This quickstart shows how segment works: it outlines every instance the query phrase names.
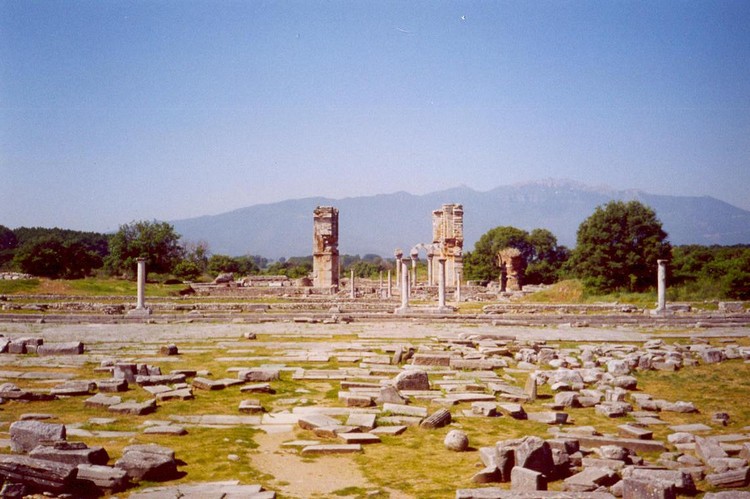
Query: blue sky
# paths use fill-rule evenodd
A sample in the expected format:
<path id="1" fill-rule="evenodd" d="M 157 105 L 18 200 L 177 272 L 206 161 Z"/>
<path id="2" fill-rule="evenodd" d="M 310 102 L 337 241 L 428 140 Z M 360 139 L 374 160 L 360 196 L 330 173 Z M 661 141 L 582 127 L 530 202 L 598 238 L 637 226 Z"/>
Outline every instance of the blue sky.
<path id="1" fill-rule="evenodd" d="M 85 230 L 115 230 L 121 224 L 143 219 L 170 220 L 223 212 L 254 204 L 319 195 L 336 198 L 404 191 L 419 194 L 462 185 L 485 191 L 496 186 L 549 178 L 568 178 L 589 184 L 675 195 L 710 195 L 750 210 L 750 3 L 745 0 L 695 1 L 392 1 L 62 1 L 0 0 L 0 224 L 8 226 L 56 226 Z"/>

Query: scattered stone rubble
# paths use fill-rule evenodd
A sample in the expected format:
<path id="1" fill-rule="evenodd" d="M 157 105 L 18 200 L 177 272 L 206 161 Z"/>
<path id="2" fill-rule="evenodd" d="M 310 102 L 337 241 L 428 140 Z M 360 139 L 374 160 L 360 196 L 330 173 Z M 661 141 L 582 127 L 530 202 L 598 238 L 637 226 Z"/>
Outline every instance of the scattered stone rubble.
<path id="1" fill-rule="evenodd" d="M 464 418 L 524 418 L 550 425 L 548 434 L 501 441 L 477 451 L 482 470 L 465 472 L 479 488 L 457 490 L 456 498 L 547 497 L 566 498 L 645 497 L 664 498 L 695 494 L 698 480 L 718 489 L 747 487 L 750 482 L 750 434 L 723 435 L 719 432 L 731 419 L 731 410 L 712 413 L 712 425 L 673 425 L 666 442 L 653 440 L 653 428 L 667 423 L 659 417 L 664 412 L 689 413 L 701 410 L 679 393 L 671 400 L 658 399 L 639 390 L 637 373 L 647 370 L 672 371 L 737 359 L 750 360 L 750 349 L 726 341 L 718 346 L 696 339 L 686 345 L 653 340 L 642 345 L 595 343 L 566 348 L 499 335 L 463 334 L 456 337 L 442 336 L 427 344 L 381 343 L 366 347 L 336 345 L 327 350 L 286 350 L 280 358 L 326 363 L 335 358 L 344 366 L 335 369 L 291 368 L 282 363 L 254 367 L 232 366 L 226 370 L 235 377 L 216 378 L 206 371 L 183 370 L 164 373 L 158 365 L 106 359 L 95 371 L 111 377 L 97 380 L 65 380 L 44 392 L 22 390 L 12 383 L 0 384 L 0 399 L 29 401 L 82 396 L 82 404 L 115 414 L 144 415 L 158 411 L 160 404 L 173 399 L 192 400 L 194 391 L 233 390 L 244 393 L 274 393 L 274 384 L 287 375 L 299 382 L 323 380 L 339 384 L 338 402 L 331 407 L 306 406 L 301 398 L 288 401 L 291 408 L 266 407 L 251 394 L 228 414 L 181 416 L 147 424 L 143 434 L 186 435 L 190 426 L 250 425 L 258 428 L 296 426 L 310 435 L 284 444 L 304 456 L 337 453 L 366 453 L 366 446 L 380 443 L 383 436 L 398 436 L 416 427 L 435 432 Z M 112 464 L 105 448 L 67 441 L 68 427 L 43 421 L 42 414 L 10 424 L 11 447 L 15 454 L 0 457 L 0 477 L 34 492 L 71 493 L 81 490 L 112 493 L 144 480 L 170 480 L 181 475 L 172 449 L 156 445 L 131 445 Z M 577 410 L 591 407 L 600 418 L 626 418 L 616 434 L 600 434 L 595 427 L 574 426 Z M 451 427 L 445 431 L 445 452 L 464 452 L 470 449 L 467 433 Z M 19 353 L 44 346 L 42 339 L 20 338 L 6 341 Z M 152 396 L 144 400 L 122 400 L 135 385 Z M 274 497 L 273 493 L 251 486 L 246 497 Z M 158 493 L 184 495 L 185 486 L 160 488 Z M 177 347 L 171 343 L 157 352 L 165 357 L 177 354 Z M 59 351 L 80 354 L 85 350 L 70 343 Z M 539 404 L 539 388 L 553 394 Z M 208 488 L 244 487 L 221 482 Z M 85 436 L 81 429 L 71 428 L 72 435 Z"/>

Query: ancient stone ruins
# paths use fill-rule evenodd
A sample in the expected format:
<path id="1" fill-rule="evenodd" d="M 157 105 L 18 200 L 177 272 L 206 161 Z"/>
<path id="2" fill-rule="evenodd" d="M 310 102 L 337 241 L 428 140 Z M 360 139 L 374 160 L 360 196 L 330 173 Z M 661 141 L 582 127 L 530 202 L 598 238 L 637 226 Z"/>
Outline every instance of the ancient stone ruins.
<path id="1" fill-rule="evenodd" d="M 175 498 L 442 498 L 670 499 L 679 497 L 750 498 L 750 412 L 745 401 L 750 394 L 750 315 L 744 302 L 709 304 L 700 309 L 665 301 L 665 261 L 654 272 L 659 286 L 654 308 L 642 309 L 627 304 L 528 304 L 512 300 L 526 292 L 517 252 L 501 251 L 497 257 L 505 285 L 490 289 L 462 282 L 463 206 L 450 203 L 433 212 L 433 240 L 396 251 L 394 274 L 374 281 L 339 275 L 338 209 L 318 206 L 313 215 L 313 280 L 227 276 L 179 297 L 149 297 L 145 278 L 139 278 L 136 297 L 0 296 L 0 413 L 4 449 L 0 456 L 0 496 Z M 427 257 L 427 276 L 416 274 L 417 261 Z"/>

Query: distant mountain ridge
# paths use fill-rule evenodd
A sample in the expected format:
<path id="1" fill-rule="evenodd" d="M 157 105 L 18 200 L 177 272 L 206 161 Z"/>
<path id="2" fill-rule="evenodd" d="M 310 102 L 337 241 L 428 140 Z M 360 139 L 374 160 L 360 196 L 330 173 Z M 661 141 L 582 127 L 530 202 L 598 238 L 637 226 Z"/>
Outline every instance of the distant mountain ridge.
<path id="1" fill-rule="evenodd" d="M 593 187 L 570 181 L 550 179 L 531 183 L 501 186 L 487 191 L 479 191 L 463 186 L 421 195 L 414 195 L 404 192 L 338 199 L 312 197 L 251 206 L 216 215 L 171 221 L 176 231 L 187 241 L 206 241 L 212 253 L 234 255 L 256 254 L 271 258 L 311 255 L 312 251 L 312 213 L 316 206 L 329 205 L 339 208 L 339 249 L 342 254 L 376 254 L 386 257 L 392 256 L 395 248 L 408 249 L 420 242 L 429 242 L 432 236 L 431 212 L 447 203 L 459 203 L 464 205 L 464 251 L 471 251 L 479 237 L 490 229 L 499 226 L 512 226 L 527 230 L 544 227 L 556 235 L 559 243 L 573 248 L 580 223 L 592 214 L 595 208 L 612 200 L 638 200 L 651 207 L 662 222 L 672 244 L 730 245 L 750 243 L 750 212 L 712 197 L 674 196 L 651 194 L 636 190 L 616 190 L 603 187 Z"/>

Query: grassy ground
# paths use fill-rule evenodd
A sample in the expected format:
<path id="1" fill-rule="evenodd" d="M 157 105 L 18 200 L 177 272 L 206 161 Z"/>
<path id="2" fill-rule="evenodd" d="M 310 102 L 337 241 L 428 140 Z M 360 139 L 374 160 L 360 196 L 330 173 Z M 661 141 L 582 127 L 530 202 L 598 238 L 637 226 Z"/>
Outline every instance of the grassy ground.
<path id="1" fill-rule="evenodd" d="M 133 436 L 125 438 L 82 438 L 87 444 L 104 446 L 115 461 L 127 444 L 155 442 L 174 449 L 177 457 L 187 463 L 180 468 L 188 474 L 179 481 L 189 482 L 239 479 L 242 483 L 259 483 L 272 490 L 278 485 L 272 476 L 266 475 L 253 466 L 256 430 L 247 427 L 227 428 L 188 428 L 189 436 L 149 436 L 142 433 L 143 425 L 151 420 L 168 420 L 171 415 L 220 414 L 239 415 L 238 403 L 245 398 L 258 398 L 267 410 L 280 411 L 298 405 L 341 405 L 337 398 L 339 384 L 335 381 L 295 381 L 287 371 L 280 381 L 272 383 L 275 394 L 242 394 L 237 386 L 219 391 L 194 391 L 196 400 L 163 402 L 156 413 L 146 416 L 114 416 L 117 421 L 104 427 L 88 423 L 91 418 L 112 417 L 105 409 L 83 407 L 84 396 L 46 402 L 25 403 L 8 402 L 0 407 L 0 417 L 5 427 L 28 412 L 57 414 L 57 422 L 82 425 L 82 429 L 135 432 Z M 477 448 L 494 445 L 498 441 L 532 434 L 548 437 L 548 426 L 530 421 L 518 421 L 506 416 L 495 418 L 463 417 L 461 410 L 469 407 L 465 404 L 453 407 L 454 421 L 450 427 L 437 430 L 410 428 L 401 436 L 383 438 L 383 444 L 368 446 L 363 454 L 352 457 L 372 484 L 398 490 L 413 497 L 453 497 L 457 488 L 472 488 L 471 476 L 481 468 Z M 717 364 L 686 368 L 674 373 L 651 371 L 637 374 L 639 384 L 638 391 L 671 401 L 686 400 L 696 404 L 702 412 L 695 414 L 662 413 L 661 418 L 671 424 L 700 423 L 710 424 L 712 412 L 727 412 L 731 415 L 730 425 L 717 431 L 724 433 L 738 433 L 750 424 L 750 405 L 736 402 L 750 399 L 750 366 L 739 359 Z M 177 362 L 160 364 L 164 370 L 198 368 L 210 371 L 212 378 L 235 378 L 236 374 L 226 371 L 230 364 L 215 360 L 222 355 L 264 357 L 268 359 L 241 361 L 230 365 L 254 366 L 273 360 L 274 351 L 259 345 L 256 349 L 250 341 L 240 354 L 215 348 L 199 353 L 206 343 L 196 342 L 180 345 L 182 353 Z M 618 425 L 633 420 L 629 417 L 609 419 L 597 415 L 593 409 L 572 409 L 567 412 L 576 425 L 592 425 L 601 433 L 616 433 Z M 452 428 L 462 428 L 469 436 L 472 451 L 460 453 L 447 452 L 442 444 L 445 436 Z M 43 369 L 76 374 L 79 379 L 96 379 L 104 376 L 94 371 L 96 364 L 90 363 L 81 367 L 49 368 Z M 539 400 L 525 405 L 526 411 L 543 411 L 553 395 L 547 386 L 542 386 Z M 347 364 L 332 363 L 298 363 L 290 365 L 314 369 L 334 369 Z M 128 399 L 145 400 L 152 397 L 144 389 L 134 387 L 122 396 Z M 48 382 L 23 380 L 15 383 L 24 388 L 40 389 L 50 387 Z M 147 354 L 126 350 L 118 352 L 119 357 L 137 356 L 141 361 L 149 362 Z M 654 439 L 665 440 L 670 431 L 666 426 L 655 426 Z M 365 490 L 341 490 L 341 495 L 365 497 Z M 290 438 L 313 438 L 311 433 L 298 430 Z M 426 402 L 416 402 L 432 412 L 439 407 Z M 289 341 L 288 337 L 281 338 L 261 337 L 258 342 L 272 340 Z M 7 370 L 28 371 L 28 367 L 4 366 Z M 227 460 L 229 453 L 243 457 L 238 461 Z M 513 373 L 520 385 L 526 375 Z M 705 483 L 698 483 L 700 490 L 709 490 Z"/>

